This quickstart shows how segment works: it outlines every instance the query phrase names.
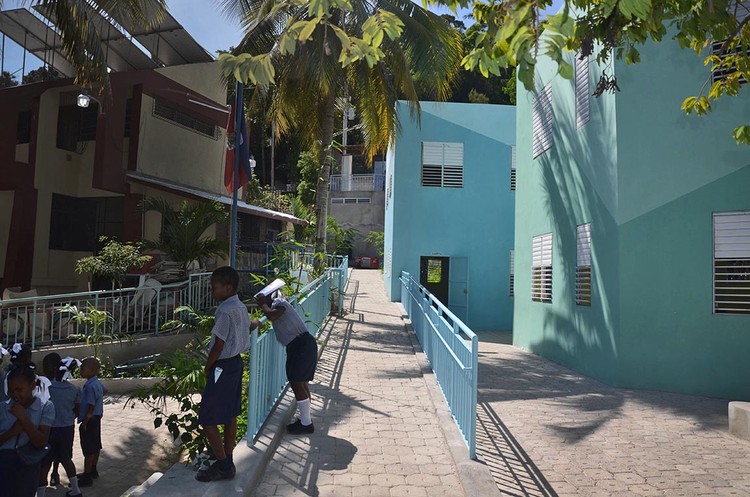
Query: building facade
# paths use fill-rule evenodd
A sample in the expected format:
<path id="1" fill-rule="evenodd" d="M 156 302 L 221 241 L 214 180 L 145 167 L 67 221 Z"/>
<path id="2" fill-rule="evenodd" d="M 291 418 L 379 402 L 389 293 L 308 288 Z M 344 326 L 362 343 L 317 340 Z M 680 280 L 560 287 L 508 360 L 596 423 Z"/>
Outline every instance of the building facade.
<path id="1" fill-rule="evenodd" d="M 422 284 L 473 330 L 511 330 L 513 317 L 512 270 L 513 231 L 515 206 L 515 170 L 513 164 L 515 137 L 515 107 L 502 105 L 420 102 L 421 114 L 417 122 L 406 102 L 398 102 L 397 110 L 402 129 L 386 156 L 385 201 L 385 251 L 384 278 L 388 296 L 393 302 L 401 299 L 400 274 L 405 271 Z"/>
<path id="2" fill-rule="evenodd" d="M 621 92 L 591 97 L 603 70 L 593 59 L 568 58 L 577 71 L 572 81 L 555 76 L 555 64 L 542 58 L 536 70 L 536 92 L 527 92 L 519 82 L 517 103 L 518 177 L 515 234 L 515 298 L 514 344 L 613 385 L 750 400 L 750 333 L 750 197 L 746 194 L 750 173 L 750 148 L 734 143 L 731 129 L 747 120 L 750 98 L 746 85 L 738 97 L 722 99 L 712 114 L 701 118 L 686 116 L 680 108 L 683 98 L 697 92 L 712 73 L 695 54 L 666 39 L 662 43 L 643 46 L 639 65 L 613 61 L 606 72 L 617 79 Z"/>

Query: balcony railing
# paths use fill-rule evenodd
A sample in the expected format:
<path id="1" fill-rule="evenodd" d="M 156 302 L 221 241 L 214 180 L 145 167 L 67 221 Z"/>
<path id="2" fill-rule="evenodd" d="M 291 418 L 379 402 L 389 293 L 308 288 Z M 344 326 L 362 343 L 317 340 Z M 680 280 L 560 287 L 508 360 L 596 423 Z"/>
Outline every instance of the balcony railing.
<path id="1" fill-rule="evenodd" d="M 340 174 L 330 176 L 330 191 L 380 191 L 384 190 L 384 175 L 366 174 L 340 175 Z"/>

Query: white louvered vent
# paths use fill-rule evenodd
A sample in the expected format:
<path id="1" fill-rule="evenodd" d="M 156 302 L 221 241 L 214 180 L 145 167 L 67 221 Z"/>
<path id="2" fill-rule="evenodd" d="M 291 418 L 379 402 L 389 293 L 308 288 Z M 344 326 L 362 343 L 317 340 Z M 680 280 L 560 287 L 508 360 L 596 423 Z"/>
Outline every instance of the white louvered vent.
<path id="1" fill-rule="evenodd" d="M 582 60 L 578 54 L 575 60 L 575 84 L 576 106 L 576 123 L 578 128 L 582 127 L 590 118 L 590 101 L 589 78 L 589 57 L 584 57 Z"/>
<path id="2" fill-rule="evenodd" d="M 578 305 L 591 306 L 591 301 L 592 262 L 591 247 L 591 224 L 577 225 L 577 249 L 576 272 L 576 302 Z"/>
<path id="3" fill-rule="evenodd" d="M 516 188 L 516 147 L 512 145 L 511 150 L 511 158 L 510 181 L 510 190 L 515 192 Z"/>
<path id="4" fill-rule="evenodd" d="M 750 314 L 750 212 L 715 213 L 713 217 L 714 255 L 714 313 Z"/>
<path id="5" fill-rule="evenodd" d="M 435 187 L 463 188 L 463 143 L 422 142 L 422 165 L 421 182 L 422 186 Z"/>
<path id="6" fill-rule="evenodd" d="M 552 303 L 552 233 L 543 235 L 532 238 L 532 301 Z"/>
<path id="7" fill-rule="evenodd" d="M 535 158 L 543 152 L 551 148 L 552 144 L 553 111 L 552 108 L 552 89 L 551 84 L 547 84 L 535 97 L 533 102 L 532 115 L 533 143 L 532 157 Z"/>
<path id="8" fill-rule="evenodd" d="M 509 295 L 514 297 L 514 250 L 510 250 L 509 255 L 510 265 L 509 270 Z"/>

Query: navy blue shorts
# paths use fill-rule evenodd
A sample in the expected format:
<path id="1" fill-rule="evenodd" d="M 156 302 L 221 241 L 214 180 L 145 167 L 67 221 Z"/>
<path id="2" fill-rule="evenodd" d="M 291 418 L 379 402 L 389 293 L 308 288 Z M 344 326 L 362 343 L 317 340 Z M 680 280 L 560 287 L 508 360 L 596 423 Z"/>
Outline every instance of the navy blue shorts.
<path id="1" fill-rule="evenodd" d="M 97 454 L 102 449 L 101 436 L 101 422 L 102 416 L 98 416 L 94 415 L 87 423 L 87 426 L 85 431 L 81 429 L 82 425 L 79 425 L 80 445 L 84 456 Z"/>
<path id="2" fill-rule="evenodd" d="M 286 364 L 286 373 L 288 381 L 312 381 L 317 364 L 317 358 L 318 348 L 315 339 L 311 334 L 306 332 L 299 335 L 286 346 L 287 357 Z"/>
<path id="3" fill-rule="evenodd" d="M 14 449 L 4 449 L 0 451 L 0 497 L 35 497 L 39 482 L 40 472 L 40 464 L 29 466 L 22 464 Z"/>
<path id="4" fill-rule="evenodd" d="M 206 386 L 203 392 L 199 412 L 198 424 L 205 426 L 212 426 L 225 425 L 241 413 L 242 383 L 242 375 L 244 366 L 240 354 L 234 357 L 218 360 L 208 375 Z M 216 367 L 221 367 L 223 371 L 216 382 L 214 372 Z"/>
<path id="5" fill-rule="evenodd" d="M 72 460 L 73 454 L 73 450 L 75 427 L 76 426 L 72 425 L 71 426 L 61 427 L 51 427 L 49 435 L 48 442 L 51 450 L 47 458 L 47 462 L 51 462 L 56 459 L 59 461 L 68 461 Z"/>

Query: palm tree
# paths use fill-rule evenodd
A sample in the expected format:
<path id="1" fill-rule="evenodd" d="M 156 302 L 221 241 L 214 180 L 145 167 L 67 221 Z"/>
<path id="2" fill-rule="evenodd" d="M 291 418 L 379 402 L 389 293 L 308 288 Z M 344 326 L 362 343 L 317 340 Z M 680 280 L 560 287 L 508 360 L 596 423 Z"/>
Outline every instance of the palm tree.
<path id="1" fill-rule="evenodd" d="M 225 221 L 227 217 L 226 209 L 220 204 L 215 202 L 205 202 L 191 203 L 184 201 L 175 209 L 165 200 L 154 197 L 149 197 L 143 201 L 143 211 L 154 211 L 160 213 L 162 217 L 162 231 L 159 240 L 146 240 L 143 244 L 144 248 L 162 251 L 169 256 L 171 260 L 181 263 L 183 275 L 187 273 L 188 266 L 194 261 L 202 261 L 207 258 L 226 254 L 228 250 L 228 241 L 203 235 L 205 231 L 216 223 Z"/>
<path id="2" fill-rule="evenodd" d="M 106 17 L 111 14 L 114 18 L 125 19 L 140 27 L 152 27 L 160 21 L 166 11 L 166 0 L 21 0 L 21 5 L 40 8 L 53 19 L 62 39 L 62 49 L 67 59 L 76 70 L 76 83 L 81 86 L 106 90 L 108 85 L 106 56 L 101 41 L 106 34 L 98 31 L 96 23 L 92 21 L 94 10 L 102 13 Z M 0 9 L 3 5 L 3 0 L 0 0 Z"/>
<path id="3" fill-rule="evenodd" d="M 315 211 L 316 225 L 315 251 L 325 251 L 329 180 L 332 159 L 331 150 L 337 99 L 348 93 L 360 117 L 366 153 L 370 157 L 386 149 L 400 128 L 394 106 L 398 98 L 412 102 L 413 115 L 418 116 L 418 88 L 430 88 L 435 99 L 444 100 L 450 97 L 453 83 L 459 72 L 462 55 L 462 42 L 460 33 L 449 25 L 447 21 L 408 0 L 353 0 L 349 11 L 333 11 L 327 22 L 318 24 L 304 43 L 298 43 L 293 54 L 282 55 L 279 43 L 286 28 L 295 22 L 310 19 L 307 3 L 300 5 L 296 1 L 274 2 L 267 0 L 221 0 L 228 15 L 241 16 L 247 28 L 247 33 L 235 53 L 259 54 L 270 53 L 276 77 L 271 112 L 277 135 L 289 133 L 293 128 L 299 132 L 307 146 L 316 148 L 321 169 L 316 191 Z M 386 37 L 380 46 L 383 55 L 376 63 L 360 60 L 343 67 L 340 58 L 343 48 L 341 40 L 331 28 L 330 24 L 358 39 L 363 39 L 363 25 L 378 11 L 391 12 L 403 25 L 402 34 L 394 39 Z"/>

